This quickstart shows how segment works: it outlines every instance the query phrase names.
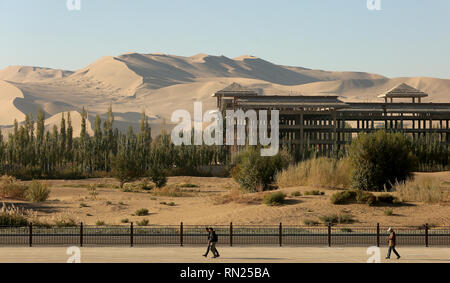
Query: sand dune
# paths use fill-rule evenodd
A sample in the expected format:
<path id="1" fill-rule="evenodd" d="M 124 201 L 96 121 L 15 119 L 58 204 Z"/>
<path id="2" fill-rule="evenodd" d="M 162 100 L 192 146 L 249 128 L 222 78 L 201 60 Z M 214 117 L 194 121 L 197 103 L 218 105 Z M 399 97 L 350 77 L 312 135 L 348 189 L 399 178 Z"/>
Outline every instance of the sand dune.
<path id="1" fill-rule="evenodd" d="M 134 72 L 123 62 L 117 58 L 111 57 L 104 57 L 87 67 L 78 71 L 69 77 L 68 78 L 69 81 L 84 82 L 89 82 L 95 84 L 101 88 L 111 89 L 123 95 L 132 96 L 135 94 L 136 88 L 142 84 L 143 78 Z"/>
<path id="2" fill-rule="evenodd" d="M 10 66 L 0 71 L 0 80 L 15 82 L 32 82 L 45 81 L 55 79 L 60 79 L 66 77 L 74 72 L 64 70 L 45 68 L 38 67 L 20 66 Z"/>
<path id="3" fill-rule="evenodd" d="M 333 72 L 288 66 L 280 66 L 251 55 L 244 55 L 233 59 L 223 56 L 213 56 L 205 54 L 199 54 L 189 57 L 178 56 L 155 53 L 150 54 L 128 53 L 115 57 L 104 57 L 84 68 L 73 73 L 67 71 L 28 67 L 9 67 L 0 71 L 0 78 L 9 81 L 0 83 L 0 99 L 3 103 L 0 115 L 0 125 L 6 126 L 11 125 L 14 119 L 24 120 L 24 113 L 35 113 L 40 106 L 45 112 L 47 117 L 55 117 L 62 112 L 73 111 L 80 112 L 82 107 L 89 109 L 89 119 L 92 123 L 97 113 L 103 118 L 110 104 L 116 114 L 116 125 L 123 131 L 130 125 L 137 129 L 142 111 L 146 111 L 153 129 L 153 133 L 158 133 L 164 120 L 169 128 L 171 113 L 178 109 L 193 110 L 193 102 L 198 101 L 204 102 L 204 111 L 214 109 L 216 101 L 211 97 L 212 93 L 222 89 L 234 82 L 256 90 L 261 95 L 304 95 L 335 94 L 341 96 L 343 100 L 380 101 L 376 96 L 404 82 L 431 95 L 426 101 L 439 102 L 450 102 L 450 80 L 420 77 L 410 78 L 387 78 L 380 75 L 360 72 Z"/>
<path id="4" fill-rule="evenodd" d="M 23 120 L 25 117 L 24 113 L 17 109 L 14 103 L 17 98 L 23 98 L 23 94 L 20 89 L 9 83 L 4 81 L 0 81 L 0 114 L 1 112 L 0 119 L 0 124 L 10 124 L 16 119 L 19 121 Z"/>

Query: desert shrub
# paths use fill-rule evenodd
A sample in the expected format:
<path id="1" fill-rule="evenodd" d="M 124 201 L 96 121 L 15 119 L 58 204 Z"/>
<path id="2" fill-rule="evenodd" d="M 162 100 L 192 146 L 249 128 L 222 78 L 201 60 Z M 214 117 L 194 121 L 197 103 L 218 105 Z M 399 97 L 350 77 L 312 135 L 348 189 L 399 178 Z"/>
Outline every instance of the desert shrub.
<path id="1" fill-rule="evenodd" d="M 17 179 L 11 176 L 7 176 L 5 175 L 0 178 L 0 198 L 5 198 L 22 199 L 26 198 L 26 194 L 27 186 L 18 183 Z"/>
<path id="2" fill-rule="evenodd" d="M 243 191 L 237 189 L 233 189 L 228 193 L 223 195 L 215 196 L 213 200 L 215 205 L 227 204 L 228 203 L 250 204 L 259 204 L 262 202 L 262 198 L 263 198 L 262 192 L 256 193 L 247 193 Z"/>
<path id="3" fill-rule="evenodd" d="M 174 197 L 188 197 L 194 195 L 194 192 L 192 191 L 182 189 L 175 186 L 174 187 L 170 186 L 172 187 L 167 187 L 155 189 L 152 192 L 152 194 L 157 196 Z"/>
<path id="4" fill-rule="evenodd" d="M 113 203 L 110 201 L 106 201 L 105 205 L 106 204 L 108 206 L 112 205 Z"/>
<path id="5" fill-rule="evenodd" d="M 28 188 L 26 192 L 27 198 L 31 201 L 36 203 L 41 202 L 43 202 L 47 200 L 51 192 L 46 183 L 44 182 L 33 181 Z"/>
<path id="6" fill-rule="evenodd" d="M 187 183 L 186 183 L 179 184 L 179 187 L 184 188 L 198 188 L 199 186 L 195 184 Z"/>
<path id="7" fill-rule="evenodd" d="M 92 199 L 96 199 L 98 195 L 98 193 L 96 189 L 97 188 L 96 185 L 92 184 L 89 184 L 87 190 L 88 190 L 88 194 L 90 195 Z"/>
<path id="8" fill-rule="evenodd" d="M 315 226 L 319 225 L 319 222 L 315 220 L 307 219 L 306 219 L 303 221 L 306 226 Z"/>
<path id="9" fill-rule="evenodd" d="M 53 221 L 56 226 L 59 227 L 74 227 L 78 226 L 75 220 L 72 216 L 66 214 L 63 214 L 55 216 Z"/>
<path id="10" fill-rule="evenodd" d="M 321 192 L 317 190 L 310 190 L 312 191 L 307 191 L 303 193 L 307 196 L 316 196 L 323 195 L 326 193 L 322 192 Z"/>
<path id="11" fill-rule="evenodd" d="M 377 197 L 373 194 L 369 192 L 365 191 L 357 190 L 356 193 L 356 202 L 360 204 L 366 204 L 370 206 L 372 206 L 376 205 L 378 201 Z"/>
<path id="12" fill-rule="evenodd" d="M 123 219 L 122 218 L 121 223 L 125 224 L 128 223 L 129 223 L 129 219 L 127 218 Z"/>
<path id="13" fill-rule="evenodd" d="M 271 193 L 264 195 L 263 199 L 263 203 L 270 206 L 278 206 L 283 204 L 286 196 L 285 195 L 284 193 L 280 192 L 273 192 L 275 193 Z"/>
<path id="14" fill-rule="evenodd" d="M 341 228 L 340 231 L 344 233 L 351 233 L 354 231 L 352 229 L 348 228 Z"/>
<path id="15" fill-rule="evenodd" d="M 0 226 L 19 227 L 23 227 L 29 225 L 28 217 L 29 212 L 23 209 L 15 207 L 14 205 L 8 206 L 4 202 L 0 211 Z"/>
<path id="16" fill-rule="evenodd" d="M 97 221 L 96 222 L 96 226 L 105 226 L 106 225 L 104 221 L 100 220 L 99 220 Z"/>
<path id="17" fill-rule="evenodd" d="M 149 215 L 149 210 L 145 208 L 144 208 L 137 210 L 135 213 L 136 216 L 145 216 Z"/>
<path id="18" fill-rule="evenodd" d="M 157 188 L 161 188 L 165 186 L 167 182 L 167 175 L 164 169 L 161 168 L 157 166 L 152 166 L 149 173 L 151 178 L 152 182 L 154 182 Z"/>
<path id="19" fill-rule="evenodd" d="M 147 179 L 143 179 L 139 184 L 138 186 L 140 190 L 146 191 L 150 191 L 150 190 L 154 189 L 154 185 L 151 184 Z"/>
<path id="20" fill-rule="evenodd" d="M 80 203 L 80 208 L 84 208 L 89 207 L 86 203 Z"/>
<path id="21" fill-rule="evenodd" d="M 261 156 L 260 149 L 253 147 L 249 147 L 246 151 L 242 152 L 235 160 L 236 164 L 231 173 L 232 176 L 242 188 L 250 192 L 256 192 L 260 186 L 264 189 L 268 189 L 275 179 L 275 174 L 288 166 L 291 161 L 287 154 L 281 153 L 271 157 L 266 156 Z"/>
<path id="22" fill-rule="evenodd" d="M 120 181 L 120 188 L 123 188 L 123 185 L 128 182 L 131 182 L 139 178 L 143 174 L 141 169 L 136 158 L 132 158 L 128 156 L 126 152 L 119 152 L 116 156 L 112 158 L 111 165 L 112 173 L 115 178 Z"/>
<path id="23" fill-rule="evenodd" d="M 332 204 L 339 205 L 351 203 L 355 201 L 356 201 L 356 191 L 352 191 L 348 190 L 348 191 L 337 192 L 331 196 L 331 200 Z"/>
<path id="24" fill-rule="evenodd" d="M 292 192 L 291 195 L 293 197 L 298 197 L 302 196 L 302 192 L 300 191 L 294 191 L 296 192 Z"/>
<path id="25" fill-rule="evenodd" d="M 335 214 L 331 214 L 331 215 L 320 216 L 319 219 L 325 224 L 332 224 L 330 225 L 339 224 L 350 224 L 354 223 L 354 220 L 351 215 L 347 214 L 338 214 L 340 215 Z"/>
<path id="26" fill-rule="evenodd" d="M 137 222 L 136 224 L 139 226 L 147 226 L 149 225 L 149 221 L 148 219 L 144 219 L 142 220 Z"/>
<path id="27" fill-rule="evenodd" d="M 380 203 L 389 204 L 393 204 L 397 202 L 397 199 L 393 196 L 389 194 L 382 194 L 378 196 L 377 197 L 377 202 Z"/>
<path id="28" fill-rule="evenodd" d="M 350 147 L 349 152 L 352 168 L 351 182 L 353 188 L 369 191 L 383 191 L 386 187 L 389 191 L 395 182 L 402 182 L 411 176 L 411 172 L 415 167 L 416 159 L 410 151 L 410 141 L 405 135 L 398 133 L 389 133 L 383 130 L 381 130 L 375 133 L 359 135 L 357 139 L 353 141 Z"/>
<path id="29" fill-rule="evenodd" d="M 397 182 L 394 187 L 394 189 L 397 193 L 401 200 L 406 201 L 417 201 L 431 204 L 436 203 L 442 202 L 448 200 L 448 194 L 441 185 L 441 181 L 430 177 L 419 177 L 413 180 L 401 183 Z"/>
<path id="30" fill-rule="evenodd" d="M 311 185 L 313 186 L 335 188 L 348 188 L 350 181 L 350 163 L 348 158 L 338 159 L 321 157 L 319 158 L 314 158 L 301 162 L 296 165 L 292 165 L 288 168 L 278 173 L 275 178 L 276 182 L 279 187 L 287 187 Z"/>
<path id="31" fill-rule="evenodd" d="M 332 195 L 330 201 L 331 199 L 332 204 L 339 205 L 355 203 L 362 204 L 366 204 L 371 206 L 376 204 L 377 202 L 377 198 L 372 193 L 359 190 L 348 190 L 346 191 L 338 192 Z"/>
<path id="32" fill-rule="evenodd" d="M 388 208 L 384 210 L 384 215 L 388 216 L 392 216 L 393 214 L 393 210 L 389 208 Z"/>

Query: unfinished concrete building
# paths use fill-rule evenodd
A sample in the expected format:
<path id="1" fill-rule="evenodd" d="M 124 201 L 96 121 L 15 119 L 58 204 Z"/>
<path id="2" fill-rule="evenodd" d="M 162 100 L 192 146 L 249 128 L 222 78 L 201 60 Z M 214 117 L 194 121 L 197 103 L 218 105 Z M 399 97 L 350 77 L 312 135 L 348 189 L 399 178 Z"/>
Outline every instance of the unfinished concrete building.
<path id="1" fill-rule="evenodd" d="M 339 149 L 350 143 L 357 134 L 364 132 L 371 132 L 381 129 L 406 133 L 415 138 L 422 136 L 434 134 L 439 136 L 441 142 L 450 147 L 450 103 L 423 103 L 422 99 L 429 95 L 405 84 L 400 85 L 379 96 L 381 102 L 344 102 L 334 95 L 294 96 L 269 96 L 259 95 L 254 91 L 234 83 L 228 87 L 212 95 L 217 98 L 217 107 L 225 114 L 225 110 L 280 110 L 280 143 L 298 146 L 302 151 L 306 146 L 322 152 L 330 152 L 334 149 Z"/>

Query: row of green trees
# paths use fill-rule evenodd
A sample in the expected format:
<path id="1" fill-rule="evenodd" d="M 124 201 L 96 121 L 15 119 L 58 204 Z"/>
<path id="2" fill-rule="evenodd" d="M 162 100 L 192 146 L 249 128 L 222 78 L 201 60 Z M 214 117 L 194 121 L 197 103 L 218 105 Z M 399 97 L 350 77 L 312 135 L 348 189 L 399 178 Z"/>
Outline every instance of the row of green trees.
<path id="1" fill-rule="evenodd" d="M 79 136 L 75 138 L 70 113 L 63 114 L 60 123 L 60 127 L 54 126 L 52 130 L 46 132 L 44 123 L 46 115 L 40 108 L 35 121 L 32 114 L 27 115 L 25 121 L 20 124 L 14 120 L 14 130 L 5 139 L 0 130 L 0 173 L 14 176 L 23 179 L 54 178 L 80 178 L 112 173 L 121 171 L 127 171 L 128 179 L 140 176 L 146 176 L 150 171 L 165 170 L 173 168 L 180 170 L 184 168 L 197 168 L 204 165 L 221 164 L 227 163 L 229 155 L 225 147 L 207 146 L 174 147 L 169 136 L 163 129 L 160 135 L 152 140 L 151 130 L 147 116 L 143 112 L 139 130 L 136 134 L 130 126 L 126 133 L 121 133 L 114 125 L 114 114 L 110 106 L 107 117 L 103 122 L 97 114 L 94 124 L 94 132 L 92 136 L 88 134 L 87 125 L 87 111 L 83 108 L 81 115 L 81 130 Z"/>

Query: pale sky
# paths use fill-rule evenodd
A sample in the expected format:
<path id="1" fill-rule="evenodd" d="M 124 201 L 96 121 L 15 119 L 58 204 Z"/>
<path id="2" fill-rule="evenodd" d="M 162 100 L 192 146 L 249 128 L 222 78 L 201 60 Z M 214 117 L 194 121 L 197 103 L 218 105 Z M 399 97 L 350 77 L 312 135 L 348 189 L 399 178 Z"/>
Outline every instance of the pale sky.
<path id="1" fill-rule="evenodd" d="M 104 56 L 114 56 L 129 52 L 151 53 L 156 52 L 185 56 L 190 56 L 200 53 L 226 56 L 231 58 L 246 54 L 253 55 L 278 64 L 336 71 L 364 71 L 392 77 L 409 76 L 421 76 L 450 78 L 450 0 L 381 0 L 381 12 L 367 9 L 367 0 L 155 0 L 81 0 L 81 11 L 68 11 L 66 4 L 67 0 L 0 0 L 0 69 L 12 65 L 26 65 L 77 70 Z"/>

